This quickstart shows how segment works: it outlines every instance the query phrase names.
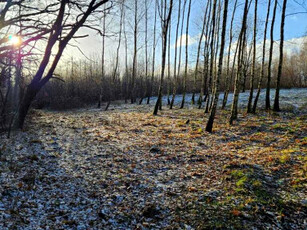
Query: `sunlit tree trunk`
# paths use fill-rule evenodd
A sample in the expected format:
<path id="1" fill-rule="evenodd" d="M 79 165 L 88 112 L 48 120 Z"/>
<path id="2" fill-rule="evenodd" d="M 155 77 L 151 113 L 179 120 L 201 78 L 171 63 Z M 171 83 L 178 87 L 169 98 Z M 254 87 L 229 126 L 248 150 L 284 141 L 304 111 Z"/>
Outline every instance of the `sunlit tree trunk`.
<path id="1" fill-rule="evenodd" d="M 233 37 L 233 24 L 237 7 L 238 0 L 235 0 L 234 6 L 233 10 L 230 24 L 229 37 L 228 55 L 227 59 L 226 76 L 225 80 L 226 88 L 224 93 L 222 105 L 222 109 L 224 109 L 226 106 L 229 93 L 231 82 L 231 77 L 229 76 L 230 72 L 230 62 L 231 52 Z M 233 62 L 235 62 L 235 58 L 234 57 Z"/>
<path id="2" fill-rule="evenodd" d="M 99 100 L 98 104 L 98 108 L 101 108 L 101 106 L 103 94 L 104 87 L 103 87 L 105 80 L 105 36 L 106 26 L 106 22 L 105 17 L 106 19 L 106 14 L 104 10 L 103 17 L 103 28 L 102 45 L 102 53 L 101 70 L 101 74 L 100 91 Z"/>
<path id="3" fill-rule="evenodd" d="M 271 4 L 271 0 L 269 0 L 268 3 L 266 19 L 265 23 L 264 34 L 263 42 L 262 55 L 261 71 L 260 76 L 258 83 L 258 87 L 254 102 L 253 106 L 252 113 L 256 113 L 256 111 L 257 105 L 261 90 L 262 81 L 264 77 L 265 73 L 265 68 L 266 50 L 266 41 L 268 24 L 269 20 Z"/>
<path id="4" fill-rule="evenodd" d="M 273 11 L 273 15 L 271 24 L 271 28 L 270 45 L 269 59 L 268 66 L 268 75 L 267 80 L 266 97 L 266 101 L 265 106 L 266 110 L 269 110 L 270 108 L 270 93 L 271 77 L 272 65 L 272 61 L 274 42 L 274 27 L 276 15 L 276 11 L 278 2 L 278 0 L 275 0 L 275 3 Z"/>
<path id="5" fill-rule="evenodd" d="M 201 109 L 202 105 L 203 100 L 204 101 L 203 97 L 206 91 L 206 96 L 208 91 L 207 88 L 207 83 L 209 67 L 209 57 L 210 31 L 211 33 L 210 28 L 211 28 L 210 24 L 211 20 L 210 21 L 211 15 L 212 2 L 211 0 L 207 2 L 207 8 L 209 8 L 209 14 L 204 16 L 207 18 L 206 29 L 205 37 L 204 54 L 203 77 L 202 75 L 201 91 L 200 94 L 198 101 L 198 105 L 199 104 L 198 108 Z"/>
<path id="6" fill-rule="evenodd" d="M 170 98 L 171 82 L 171 68 L 170 70 L 171 64 L 171 52 L 170 48 L 171 40 L 171 20 L 169 25 L 168 42 L 168 49 L 167 47 L 168 53 L 168 76 L 167 93 L 167 104 L 170 105 Z"/>
<path id="7" fill-rule="evenodd" d="M 172 109 L 174 103 L 177 87 L 177 81 L 178 83 L 177 74 L 177 58 L 178 46 L 177 42 L 178 38 L 180 24 L 181 10 L 181 0 L 179 0 L 178 7 L 178 15 L 177 20 L 176 33 L 175 46 L 174 63 L 173 80 L 173 88 L 172 97 L 170 105 L 170 109 Z"/>
<path id="8" fill-rule="evenodd" d="M 193 87 L 192 96 L 192 104 L 195 104 L 195 97 L 196 89 L 196 85 L 198 74 L 198 70 L 199 64 L 200 54 L 202 43 L 204 37 L 205 29 L 207 18 L 206 16 L 209 4 L 209 1 L 207 1 L 206 11 L 205 12 L 203 21 L 202 26 L 202 28 L 199 40 L 197 52 L 196 65 L 195 64 L 194 77 Z"/>
<path id="9" fill-rule="evenodd" d="M 185 69 L 183 83 L 183 93 L 182 100 L 180 108 L 182 109 L 183 108 L 185 103 L 186 87 L 187 82 L 188 68 L 188 61 L 189 53 L 188 55 L 189 50 L 189 46 L 188 42 L 189 32 L 190 16 L 191 8 L 191 0 L 189 0 L 188 12 L 187 15 L 186 32 L 186 38 L 185 60 Z"/>
<path id="10" fill-rule="evenodd" d="M 160 104 L 162 103 L 162 99 L 163 83 L 165 71 L 166 57 L 166 51 L 167 45 L 168 33 L 169 25 L 171 17 L 173 5 L 173 0 L 170 0 L 169 7 L 168 11 L 167 9 L 167 5 L 168 1 L 164 0 L 164 1 L 163 7 L 161 3 L 161 10 L 159 14 L 161 18 L 162 24 L 162 56 L 161 73 L 160 84 L 158 94 L 158 98 L 155 105 L 153 115 L 157 115 L 159 108 Z"/>
<path id="11" fill-rule="evenodd" d="M 178 64 L 178 68 L 176 76 L 177 80 L 176 79 L 176 84 L 173 89 L 173 93 L 170 108 L 172 109 L 175 100 L 177 87 L 178 80 L 180 76 L 181 67 L 181 63 L 182 39 L 184 28 L 183 30 L 184 26 L 185 16 L 185 11 L 187 0 L 184 0 L 184 2 L 182 10 L 183 11 L 182 14 L 181 29 L 180 42 L 179 49 L 179 53 L 178 58 L 179 56 Z M 178 22 L 179 24 L 180 15 L 178 17 Z M 177 46 L 177 39 L 176 41 L 176 48 Z M 177 57 L 176 54 L 175 57 Z"/>
<path id="12" fill-rule="evenodd" d="M 283 3 L 281 20 L 281 24 L 280 33 L 281 33 L 280 38 L 280 53 L 278 69 L 277 80 L 276 90 L 274 102 L 274 106 L 273 108 L 276 112 L 280 111 L 279 101 L 280 83 L 282 73 L 283 59 L 283 55 L 284 37 L 284 30 L 285 20 L 286 14 L 285 16 L 287 4 L 287 0 L 284 0 Z"/>
<path id="13" fill-rule="evenodd" d="M 154 81 L 155 63 L 156 47 L 156 34 L 157 18 L 157 3 L 155 3 L 155 11 L 154 22 L 153 39 L 153 49 L 152 66 L 151 79 L 150 88 L 147 100 L 147 104 L 151 103 L 150 102 L 150 99 L 152 95 Z"/>
<path id="14" fill-rule="evenodd" d="M 213 97 L 213 104 L 211 109 L 209 118 L 207 123 L 206 130 L 206 131 L 211 132 L 212 132 L 213 125 L 217 107 L 219 95 L 219 89 L 220 79 L 222 74 L 223 64 L 223 58 L 225 42 L 226 30 L 227 22 L 228 4 L 228 0 L 224 0 L 224 5 L 223 22 L 222 26 L 221 43 L 219 59 L 218 68 L 218 73 L 216 77 L 214 94 Z"/>
<path id="15" fill-rule="evenodd" d="M 209 83 L 208 87 L 210 88 L 210 87 L 212 83 L 214 71 L 214 64 L 215 58 L 214 60 L 215 54 L 215 34 L 216 20 L 216 16 L 217 0 L 213 0 L 212 19 L 212 25 L 211 36 L 210 53 L 211 54 L 210 61 Z M 210 96 L 210 94 L 208 94 L 207 103 L 205 111 L 207 113 L 209 112 Z M 208 89 L 208 93 L 209 91 L 211 89 Z"/>
<path id="16" fill-rule="evenodd" d="M 238 68 L 235 80 L 234 87 L 234 92 L 232 105 L 231 110 L 231 114 L 229 122 L 230 125 L 232 125 L 234 120 L 237 119 L 238 109 L 238 104 L 240 89 L 240 81 L 242 77 L 243 73 L 242 59 L 243 57 L 245 47 L 246 29 L 246 24 L 248 13 L 249 5 L 249 1 L 247 0 L 245 3 L 243 14 L 242 27 L 239 36 L 238 40 L 239 44 L 238 53 Z"/>
<path id="17" fill-rule="evenodd" d="M 250 62 L 251 54 L 253 50 L 252 46 L 254 45 L 251 44 L 249 49 L 245 49 L 245 50 L 243 58 L 243 77 L 242 88 L 242 92 L 245 92 L 246 88 L 246 82 L 248 74 L 250 70 Z M 246 36 L 248 35 L 246 34 L 245 34 Z"/>
<path id="18" fill-rule="evenodd" d="M 256 73 L 255 74 L 256 70 L 256 50 L 257 32 L 257 14 L 258 0 L 255 0 L 254 17 L 254 22 L 253 39 L 253 55 L 252 68 L 252 72 L 250 80 L 250 91 L 248 103 L 247 109 L 247 113 L 251 113 L 252 111 L 253 92 L 254 90 L 254 81 Z"/>
<path id="19" fill-rule="evenodd" d="M 215 85 L 217 77 L 217 72 L 218 54 L 220 43 L 219 34 L 220 36 L 220 27 L 221 9 L 221 0 L 218 1 L 217 14 L 216 24 L 217 28 L 215 37 L 215 41 L 214 62 L 214 72 L 212 78 L 213 86 L 212 84 L 211 94 L 212 94 L 210 106 L 210 110 L 211 110 L 213 103 L 213 97 L 215 93 Z"/>

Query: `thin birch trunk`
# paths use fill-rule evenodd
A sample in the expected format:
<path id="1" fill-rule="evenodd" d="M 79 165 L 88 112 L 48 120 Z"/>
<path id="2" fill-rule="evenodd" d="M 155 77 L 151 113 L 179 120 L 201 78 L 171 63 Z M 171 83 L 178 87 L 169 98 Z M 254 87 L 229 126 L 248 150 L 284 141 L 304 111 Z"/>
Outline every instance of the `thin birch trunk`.
<path id="1" fill-rule="evenodd" d="M 196 85 L 198 74 L 198 70 L 200 55 L 201 48 L 202 42 L 204 36 L 206 23 L 207 19 L 207 12 L 209 4 L 209 0 L 207 3 L 206 10 L 205 12 L 203 21 L 201 34 L 199 40 L 197 52 L 196 64 L 194 72 L 193 93 L 192 91 L 192 104 L 195 104 L 195 97 L 196 89 Z"/>
<path id="2" fill-rule="evenodd" d="M 254 81 L 256 73 L 256 57 L 257 51 L 256 51 L 257 33 L 257 16 L 258 0 L 255 0 L 254 19 L 254 23 L 253 40 L 253 54 L 252 69 L 252 73 L 250 81 L 250 91 L 248 103 L 247 109 L 247 113 L 251 113 L 252 111 L 252 105 L 254 86 Z"/>
<path id="3" fill-rule="evenodd" d="M 272 61 L 274 42 L 274 27 L 276 15 L 276 12 L 278 1 L 279 0 L 275 0 L 275 2 L 273 12 L 273 16 L 271 26 L 270 46 L 269 58 L 268 69 L 267 85 L 266 92 L 266 101 L 265 106 L 266 110 L 269 110 L 270 108 L 270 93 L 271 77 L 272 65 Z"/>
<path id="4" fill-rule="evenodd" d="M 269 0 L 268 3 L 266 19 L 265 23 L 264 34 L 263 43 L 262 56 L 261 73 L 258 83 L 258 87 L 253 106 L 252 113 L 256 113 L 256 111 L 257 105 L 261 90 L 262 81 L 264 77 L 265 72 L 265 68 L 266 50 L 266 41 L 268 24 L 269 20 L 271 4 L 271 0 Z"/>
<path id="5" fill-rule="evenodd" d="M 165 0 L 164 5 L 165 6 L 163 8 L 161 3 L 161 12 L 160 16 L 162 21 L 162 56 L 161 73 L 160 84 L 158 94 L 158 98 L 155 105 L 153 114 L 156 115 L 157 115 L 159 108 L 160 105 L 161 107 L 162 99 L 163 83 L 165 71 L 166 57 L 167 40 L 169 25 L 171 17 L 173 5 L 173 0 L 170 0 L 170 4 L 168 12 L 166 12 L 167 10 L 167 0 Z"/>
<path id="6" fill-rule="evenodd" d="M 181 10 L 181 0 L 179 0 L 178 16 L 177 21 L 176 33 L 175 46 L 174 64 L 174 74 L 173 72 L 174 79 L 173 88 L 172 97 L 170 105 L 170 109 L 174 108 L 173 107 L 174 102 L 177 88 L 178 77 L 177 72 L 177 68 L 176 70 L 177 64 L 177 56 L 178 46 L 177 42 L 178 38 L 180 24 Z M 180 60 L 180 57 L 179 58 Z"/>
<path id="7" fill-rule="evenodd" d="M 150 102 L 150 99 L 152 95 L 154 80 L 155 64 L 156 47 L 156 33 L 157 17 L 157 3 L 155 3 L 155 12 L 154 21 L 153 42 L 153 49 L 152 66 L 151 81 L 149 93 L 147 100 L 147 104 L 151 103 Z"/>
<path id="8" fill-rule="evenodd" d="M 189 0 L 188 12 L 187 17 L 186 34 L 186 42 L 185 59 L 185 70 L 183 82 L 183 93 L 182 100 L 180 108 L 182 109 L 183 108 L 185 103 L 186 89 L 187 80 L 188 70 L 188 58 L 189 56 L 188 51 L 189 47 L 188 43 L 189 27 L 190 20 L 191 4 L 191 0 Z"/>
<path id="9" fill-rule="evenodd" d="M 274 103 L 274 108 L 273 106 L 274 111 L 279 112 L 280 110 L 279 100 L 280 84 L 281 77 L 282 73 L 283 59 L 283 55 L 284 37 L 284 30 L 285 20 L 286 14 L 287 0 L 284 0 L 283 3 L 281 20 L 281 24 L 280 33 L 281 33 L 280 37 L 280 55 L 278 68 L 277 81 L 275 96 Z"/>
<path id="10" fill-rule="evenodd" d="M 216 77 L 215 89 L 213 98 L 213 103 L 209 118 L 207 123 L 206 130 L 206 131 L 211 132 L 212 132 L 213 125 L 217 107 L 219 95 L 219 89 L 220 79 L 222 74 L 223 62 L 223 58 L 225 42 L 226 29 L 227 23 L 228 4 L 228 0 L 224 0 L 224 6 L 223 21 L 221 39 L 221 43 L 219 59 L 218 68 L 218 73 Z"/>
<path id="11" fill-rule="evenodd" d="M 243 14 L 242 26 L 239 37 L 238 41 L 239 43 L 238 54 L 238 69 L 235 80 L 234 89 L 233 104 L 232 102 L 231 114 L 229 122 L 230 126 L 234 123 L 232 122 L 237 119 L 238 109 L 238 104 L 240 89 L 240 80 L 242 76 L 243 72 L 242 61 L 243 56 L 245 47 L 246 31 L 247 18 L 249 6 L 249 1 L 247 0 L 245 3 Z"/>

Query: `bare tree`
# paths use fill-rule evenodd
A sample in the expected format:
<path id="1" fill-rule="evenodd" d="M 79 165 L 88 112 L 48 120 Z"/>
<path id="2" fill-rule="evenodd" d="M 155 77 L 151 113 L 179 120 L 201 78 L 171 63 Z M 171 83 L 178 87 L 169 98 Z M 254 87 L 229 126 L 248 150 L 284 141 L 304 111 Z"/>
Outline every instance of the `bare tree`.
<path id="1" fill-rule="evenodd" d="M 162 97 L 163 83 L 165 70 L 166 58 L 166 53 L 168 33 L 169 25 L 172 13 L 173 4 L 173 0 L 170 0 L 168 4 L 168 0 L 163 0 L 165 1 L 161 1 L 161 5 L 159 10 L 159 14 L 162 24 L 162 54 L 161 73 L 160 84 L 158 94 L 158 98 L 156 102 L 153 114 L 157 115 L 159 107 L 162 102 Z"/>
<path id="2" fill-rule="evenodd" d="M 253 52 L 252 69 L 252 73 L 250 81 L 250 91 L 248 103 L 247 110 L 248 113 L 251 113 L 252 111 L 253 89 L 254 91 L 254 81 L 256 69 L 256 50 L 257 32 L 257 14 L 258 0 L 255 0 L 254 17 L 254 22 L 253 39 Z"/>
<path id="3" fill-rule="evenodd" d="M 103 94 L 104 87 L 103 87 L 105 80 L 105 41 L 106 23 L 106 13 L 104 10 L 103 15 L 104 13 L 103 20 L 103 28 L 102 45 L 102 51 L 101 72 L 100 91 L 98 106 L 98 108 L 101 108 L 101 106 Z"/>
<path id="4" fill-rule="evenodd" d="M 95 12 L 104 4 L 108 2 L 108 0 L 99 1 L 91 0 L 89 3 L 81 1 L 75 2 L 74 1 L 62 0 L 57 14 L 56 19 L 52 25 L 48 40 L 43 57 L 36 73 L 27 88 L 19 109 L 16 124 L 17 127 L 22 128 L 27 114 L 30 106 L 33 100 L 42 87 L 52 78 L 55 70 L 62 56 L 64 50 L 71 39 L 75 37 L 76 32 L 82 27 L 89 17 Z M 67 16 L 66 15 L 66 11 L 68 4 L 73 4 L 77 10 L 81 6 L 82 12 L 74 23 L 66 18 Z M 58 43 L 58 49 L 52 63 L 50 63 L 50 59 L 52 55 L 52 49 Z M 51 64 L 49 68 L 49 63 Z M 46 72 L 46 75 L 43 74 Z"/>
<path id="5" fill-rule="evenodd" d="M 207 18 L 207 14 L 209 3 L 209 1 L 207 1 L 206 9 L 205 12 L 202 25 L 202 28 L 199 40 L 197 52 L 196 65 L 195 64 L 194 77 L 193 87 L 192 96 L 192 104 L 195 104 L 195 97 L 196 89 L 196 85 L 198 74 L 199 69 L 200 53 L 203 40 L 205 31 L 206 24 Z"/>
<path id="6" fill-rule="evenodd" d="M 280 51 L 279 55 L 280 55 L 279 59 L 278 72 L 277 77 L 276 90 L 274 102 L 274 108 L 273 106 L 274 111 L 280 111 L 279 101 L 280 83 L 282 73 L 283 63 L 283 55 L 284 37 L 284 30 L 285 20 L 286 14 L 287 0 L 284 0 L 283 3 L 281 20 L 281 24 L 280 33 L 281 33 L 280 38 Z"/>
<path id="7" fill-rule="evenodd" d="M 223 58 L 225 42 L 226 29 L 227 23 L 228 4 L 228 0 L 224 0 L 224 4 L 223 21 L 221 39 L 221 45 L 219 58 L 218 69 L 218 73 L 216 77 L 214 94 L 213 99 L 213 104 L 211 109 L 209 118 L 207 123 L 206 130 L 206 131 L 211 132 L 212 132 L 213 125 L 217 107 L 219 96 L 219 89 L 220 79 L 222 74 L 223 64 Z"/>
<path id="8" fill-rule="evenodd" d="M 170 105 L 170 99 L 171 83 L 171 31 L 172 33 L 171 27 L 172 29 L 171 24 L 171 20 L 169 25 L 168 40 L 168 49 L 167 47 L 168 53 L 168 73 L 167 90 L 167 104 Z"/>
<path id="9" fill-rule="evenodd" d="M 124 81 L 124 86 L 123 84 L 124 90 L 123 88 L 125 103 L 129 102 L 128 101 L 129 87 L 130 81 L 129 77 L 128 62 L 128 42 L 126 26 L 126 20 L 125 20 L 124 19 L 123 29 L 125 41 L 125 64 Z M 124 18 L 126 19 L 126 15 L 126 11 L 124 11 Z"/>
<path id="10" fill-rule="evenodd" d="M 124 12 L 124 8 L 125 0 L 122 0 L 122 2 L 120 2 L 120 19 L 118 41 L 118 45 L 116 50 L 116 54 L 115 63 L 114 69 L 109 83 L 110 83 L 108 99 L 108 102 L 105 108 L 105 111 L 107 111 L 113 98 L 113 94 L 114 94 L 113 90 L 116 83 L 116 78 L 118 74 L 119 58 L 119 54 L 121 45 L 122 35 L 122 31 Z"/>
<path id="11" fill-rule="evenodd" d="M 271 25 L 271 29 L 270 44 L 269 58 L 268 65 L 268 71 L 267 82 L 266 95 L 266 99 L 265 106 L 266 110 L 269 110 L 270 108 L 270 90 L 272 69 L 272 65 L 274 41 L 274 28 L 276 15 L 276 11 L 278 2 L 278 0 L 275 0 Z"/>
<path id="12" fill-rule="evenodd" d="M 144 98 L 148 93 L 148 63 L 149 65 L 148 56 L 148 0 L 145 0 L 145 5 L 144 3 L 145 11 L 145 44 L 145 92 L 142 96 L 139 102 L 141 105 Z"/>
<path id="13" fill-rule="evenodd" d="M 187 16 L 186 33 L 186 38 L 185 60 L 185 69 L 183 83 L 183 93 L 182 100 L 180 108 L 182 109 L 184 107 L 185 101 L 186 90 L 188 70 L 188 60 L 189 54 L 188 56 L 189 48 L 188 40 L 189 36 L 189 26 L 190 22 L 191 4 L 191 0 L 189 0 L 189 3 Z"/>
<path id="14" fill-rule="evenodd" d="M 227 62 L 226 73 L 226 77 L 225 81 L 226 87 L 223 98 L 222 107 L 223 110 L 226 106 L 229 92 L 230 88 L 231 77 L 229 76 L 230 74 L 230 64 L 231 52 L 233 37 L 233 24 L 237 7 L 238 0 L 235 0 L 234 7 L 232 12 L 231 23 L 230 21 L 229 39 L 228 53 Z M 235 61 L 235 57 L 233 61 L 234 63 Z M 233 73 L 233 69 L 232 67 L 232 71 Z"/>
<path id="15" fill-rule="evenodd" d="M 205 39 L 205 43 L 203 51 L 204 55 L 203 72 L 202 80 L 201 85 L 201 91 L 199 96 L 198 103 L 199 104 L 198 108 L 201 109 L 202 105 L 202 102 L 206 100 L 204 99 L 203 98 L 206 89 L 206 98 L 208 94 L 207 83 L 209 67 L 209 55 L 210 35 L 211 30 L 210 32 L 211 27 L 210 25 L 211 19 L 210 21 L 211 15 L 212 1 L 208 1 L 207 7 L 209 10 L 209 14 L 204 16 L 207 18 L 206 25 Z"/>
<path id="16" fill-rule="evenodd" d="M 246 46 L 246 35 L 247 19 L 249 8 L 250 2 L 247 0 L 245 3 L 243 14 L 242 25 L 238 40 L 239 45 L 238 48 L 238 55 L 237 66 L 238 70 L 236 76 L 234 86 L 234 92 L 232 105 L 231 110 L 231 115 L 229 121 L 230 125 L 232 125 L 234 120 L 237 119 L 238 109 L 238 104 L 240 88 L 240 83 L 243 73 L 244 69 L 243 71 L 242 61 L 244 53 L 244 50 Z"/>
<path id="17" fill-rule="evenodd" d="M 209 68 L 210 68 L 209 74 L 209 78 L 208 93 L 207 102 L 205 112 L 208 113 L 209 111 L 209 102 L 210 104 L 209 92 L 211 84 L 213 77 L 214 71 L 214 66 L 215 48 L 215 32 L 216 24 L 217 4 L 217 0 L 213 0 L 212 19 L 211 39 L 210 50 L 210 56 L 211 54 L 210 60 L 210 64 Z"/>
<path id="18" fill-rule="evenodd" d="M 136 0 L 134 2 L 134 26 L 133 30 L 134 38 L 134 43 L 133 62 L 132 72 L 131 87 L 131 93 L 130 91 L 131 97 L 131 103 L 132 105 L 135 101 L 135 81 L 137 73 L 137 61 L 138 43 L 138 26 L 139 22 L 138 15 L 138 1 Z"/>
<path id="19" fill-rule="evenodd" d="M 268 24 L 269 20 L 271 4 L 271 0 L 268 1 L 266 20 L 265 22 L 264 35 L 263 42 L 262 55 L 261 72 L 260 77 L 258 83 L 258 87 L 254 102 L 253 107 L 252 113 L 256 113 L 256 110 L 258 101 L 260 94 L 262 82 L 263 79 L 265 74 L 265 66 L 266 48 L 266 41 Z"/>
<path id="20" fill-rule="evenodd" d="M 174 102 L 176 92 L 177 88 L 177 68 L 176 70 L 177 62 L 177 55 L 178 47 L 177 43 L 179 31 L 180 22 L 181 8 L 181 0 L 179 0 L 178 5 L 178 14 L 176 30 L 175 46 L 174 63 L 173 80 L 173 89 L 172 98 L 170 104 L 170 109 L 172 109 Z"/>
<path id="21" fill-rule="evenodd" d="M 181 29 L 180 42 L 179 51 L 178 70 L 176 69 L 177 59 L 177 55 L 178 43 L 177 45 L 178 39 L 178 34 L 180 21 L 181 7 L 181 0 L 179 0 L 179 7 L 177 24 L 175 46 L 175 54 L 174 73 L 174 80 L 173 93 L 171 102 L 170 107 L 170 109 L 172 109 L 175 99 L 176 95 L 178 79 L 180 74 L 181 62 L 181 58 L 182 42 L 183 30 L 185 15 L 185 8 L 187 0 L 184 0 L 184 2 L 182 10 L 182 15 Z"/>
<path id="22" fill-rule="evenodd" d="M 155 4 L 155 11 L 154 22 L 153 39 L 153 51 L 152 64 L 151 81 L 149 93 L 147 100 L 147 104 L 149 104 L 150 103 L 150 99 L 152 95 L 153 89 L 154 78 L 155 72 L 155 66 L 156 44 L 156 38 L 157 20 L 157 15 L 158 11 L 157 2 Z"/>

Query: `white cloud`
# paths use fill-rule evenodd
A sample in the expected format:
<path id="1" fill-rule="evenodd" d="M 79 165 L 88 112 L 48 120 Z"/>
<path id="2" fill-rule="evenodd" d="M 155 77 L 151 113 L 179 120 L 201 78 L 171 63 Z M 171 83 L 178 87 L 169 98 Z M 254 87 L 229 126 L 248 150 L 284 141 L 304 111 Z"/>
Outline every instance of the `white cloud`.
<path id="1" fill-rule="evenodd" d="M 295 38 L 289 40 L 285 40 L 284 43 L 284 53 L 291 56 L 291 55 L 295 55 L 298 51 L 302 49 L 303 45 L 307 42 L 307 36 L 303 37 Z M 280 41 L 274 41 L 273 50 L 273 59 L 278 58 L 279 58 L 279 49 Z M 257 59 L 261 61 L 263 49 L 263 41 L 257 43 L 256 47 L 257 53 Z M 266 56 L 266 60 L 268 60 L 270 48 L 270 39 L 268 39 L 264 42 L 266 42 L 266 48 L 265 52 Z M 237 44 L 237 41 L 236 41 L 232 43 L 231 50 L 231 59 L 233 58 Z M 251 48 L 249 43 L 247 47 L 248 51 Z M 225 48 L 225 52 L 228 52 L 228 46 L 226 50 Z"/>
<path id="2" fill-rule="evenodd" d="M 197 42 L 197 38 L 196 37 L 192 37 L 189 35 L 183 34 L 181 37 L 180 35 L 177 41 L 176 41 L 178 49 L 181 46 L 184 47 L 186 46 L 186 38 L 188 38 L 188 46 L 195 44 Z M 174 48 L 175 48 L 175 44 L 171 47 Z M 181 45 L 180 45 L 180 41 L 181 41 Z"/>

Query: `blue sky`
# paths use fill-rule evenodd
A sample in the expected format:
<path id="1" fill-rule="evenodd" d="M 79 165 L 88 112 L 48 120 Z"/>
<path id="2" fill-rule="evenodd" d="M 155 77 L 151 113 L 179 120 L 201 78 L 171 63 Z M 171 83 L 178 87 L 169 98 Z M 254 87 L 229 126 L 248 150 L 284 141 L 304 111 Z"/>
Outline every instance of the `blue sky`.
<path id="1" fill-rule="evenodd" d="M 307 1 L 305 1 L 305 9 L 296 3 L 292 0 L 288 0 L 287 9 L 287 14 L 305 11 L 306 13 L 302 14 L 290 15 L 286 17 L 285 32 L 285 39 L 287 40 L 307 35 L 307 5 Z M 191 17 L 191 30 L 190 35 L 195 36 L 199 33 L 200 29 L 192 24 L 200 23 L 199 15 L 203 15 L 204 10 L 206 1 L 192 0 L 193 1 Z M 260 29 L 260 33 L 262 34 L 264 25 L 261 25 L 260 23 L 265 21 L 267 8 L 268 0 L 259 0 L 258 7 L 258 15 Z M 279 40 L 280 34 L 280 30 L 281 10 L 282 0 L 279 0 L 279 6 L 278 4 L 274 32 L 274 37 Z M 240 25 L 242 16 L 242 12 L 244 7 L 244 1 L 239 0 L 239 5 L 236 14 L 235 23 L 234 27 Z M 253 15 L 254 7 L 254 0 L 251 6 L 249 17 L 249 20 L 252 26 Z M 228 17 L 228 21 L 230 21 L 231 13 L 233 9 L 234 0 L 230 0 L 229 10 Z M 272 0 L 271 7 L 270 19 L 272 19 L 272 14 L 274 2 Z M 298 0 L 298 2 L 304 2 L 304 0 Z M 268 36 L 269 39 L 269 33 Z"/>
<path id="2" fill-rule="evenodd" d="M 195 58 L 199 35 L 201 31 L 200 25 L 201 25 L 206 3 L 208 1 L 202 0 L 192 0 L 192 6 L 190 26 L 189 36 L 194 39 L 194 43 L 189 46 L 190 59 L 193 63 L 193 58 Z M 288 16 L 287 15 L 285 27 L 285 40 L 301 37 L 307 35 L 307 13 L 303 14 L 299 14 Z M 78 41 L 81 49 L 88 57 L 93 56 L 93 54 L 99 55 L 101 48 L 101 37 L 93 32 L 85 31 L 90 34 L 90 37 Z M 267 7 L 268 0 L 258 0 L 259 4 L 258 12 L 259 14 L 258 19 L 259 21 L 258 26 L 259 30 L 258 35 L 258 43 L 262 42 L 263 38 L 263 30 Z M 294 0 L 288 0 L 287 10 L 287 14 L 291 14 L 297 12 L 307 11 L 307 0 L 295 0 L 299 2 L 305 2 L 303 6 L 298 5 Z M 279 0 L 279 4 L 277 8 L 277 12 L 274 33 L 274 40 L 280 40 L 280 28 L 281 10 L 282 0 Z M 112 38 L 107 40 L 107 57 L 110 63 L 114 60 L 115 51 L 114 47 L 116 47 L 117 43 L 116 39 Z M 239 0 L 239 4 L 235 19 L 234 28 L 240 28 L 242 17 L 242 13 L 245 0 Z M 173 48 L 175 43 L 175 33 L 178 8 L 178 0 L 176 0 L 173 14 L 172 29 L 172 37 L 171 42 Z M 81 53 L 76 49 L 68 49 L 65 54 L 82 57 Z M 253 27 L 253 19 L 254 3 L 252 3 L 249 16 L 249 25 Z M 230 0 L 228 20 L 229 22 L 233 8 L 234 0 Z M 157 63 L 161 62 L 159 53 L 161 49 L 158 46 L 157 51 Z M 272 15 L 274 0 L 272 0 L 271 12 L 270 19 Z M 143 42 L 143 38 L 141 33 L 139 40 L 142 44 Z M 269 32 L 266 39 L 270 39 L 270 34 Z M 133 44 L 131 37 L 129 43 Z M 140 56 L 144 54 L 141 49 Z M 150 19 L 153 19 L 153 15 L 150 15 Z M 152 27 L 152 21 L 150 23 L 149 27 Z M 123 46 L 121 50 L 123 58 Z M 174 53 L 174 49 L 172 49 L 172 56 Z M 154 8 L 152 4 L 151 11 Z M 116 24 L 112 29 L 116 28 Z M 152 40 L 152 36 L 148 37 Z M 140 48 L 144 45 L 140 44 Z M 185 33 L 185 26 L 184 28 L 184 35 Z M 142 56 L 138 59 L 141 60 Z M 117 21 L 112 18 L 113 21 Z M 270 30 L 270 23 L 269 28 Z M 184 48 L 183 53 L 184 55 Z"/>

